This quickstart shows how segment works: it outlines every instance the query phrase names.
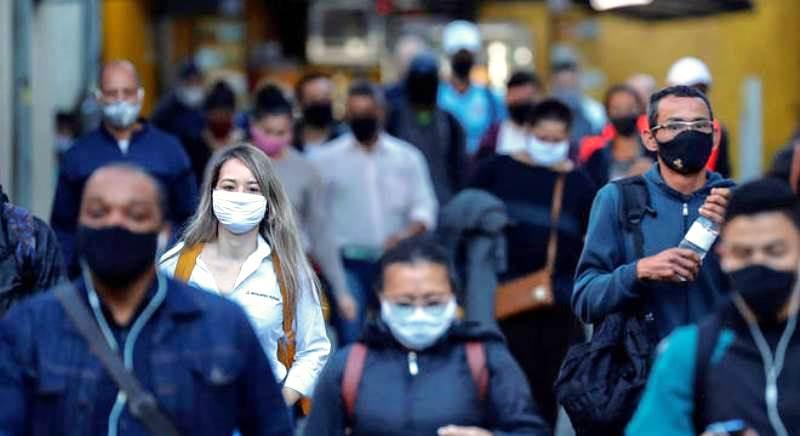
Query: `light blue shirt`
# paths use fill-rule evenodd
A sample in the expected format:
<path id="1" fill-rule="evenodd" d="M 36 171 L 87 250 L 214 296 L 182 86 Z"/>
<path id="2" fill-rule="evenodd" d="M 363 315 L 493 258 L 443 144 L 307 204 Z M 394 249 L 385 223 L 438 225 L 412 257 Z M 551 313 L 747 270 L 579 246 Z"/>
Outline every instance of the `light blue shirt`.
<path id="1" fill-rule="evenodd" d="M 453 114 L 461 124 L 466 134 L 466 150 L 469 155 L 474 154 L 477 150 L 482 137 L 490 126 L 495 122 L 504 119 L 506 115 L 505 106 L 498 97 L 484 86 L 471 85 L 464 93 L 460 93 L 449 83 L 441 83 L 438 92 L 438 103 L 441 108 Z"/>

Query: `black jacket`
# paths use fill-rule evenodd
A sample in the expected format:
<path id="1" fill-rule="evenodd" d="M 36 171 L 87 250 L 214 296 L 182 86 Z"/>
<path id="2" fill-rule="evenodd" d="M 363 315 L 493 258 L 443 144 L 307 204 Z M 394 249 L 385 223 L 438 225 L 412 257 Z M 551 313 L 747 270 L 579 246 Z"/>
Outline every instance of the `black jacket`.
<path id="1" fill-rule="evenodd" d="M 417 353 L 418 375 L 412 376 L 409 372 L 409 351 L 399 344 L 382 322 L 374 322 L 367 325 L 361 341 L 367 345 L 368 349 L 355 406 L 355 416 L 351 434 L 392 436 L 435 435 L 438 428 L 448 425 L 475 426 L 487 429 L 496 436 L 515 435 L 547 435 L 548 431 L 542 419 L 538 416 L 523 374 L 509 353 L 500 334 L 474 323 L 456 323 L 443 338 L 430 348 Z M 341 383 L 350 346 L 333 355 L 320 377 L 314 397 L 314 405 L 304 433 L 310 436 L 344 435 L 348 422 L 342 399 Z M 483 342 L 487 357 L 487 365 L 490 375 L 487 398 L 481 401 L 466 358 L 464 343 L 476 340 Z"/>
<path id="2" fill-rule="evenodd" d="M 66 277 L 59 246 L 54 233 L 43 221 L 33 216 L 27 210 L 10 204 L 0 188 L 0 315 L 4 314 L 11 305 L 24 297 L 49 289 Z"/>

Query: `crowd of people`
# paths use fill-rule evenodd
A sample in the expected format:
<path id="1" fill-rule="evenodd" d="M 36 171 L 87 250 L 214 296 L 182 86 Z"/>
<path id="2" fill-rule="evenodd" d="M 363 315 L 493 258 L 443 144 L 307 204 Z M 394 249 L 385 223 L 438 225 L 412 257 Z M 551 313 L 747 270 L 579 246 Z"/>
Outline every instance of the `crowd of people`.
<path id="1" fill-rule="evenodd" d="M 670 70 L 663 90 L 646 74 L 609 87 L 603 104 L 582 94 L 576 61 L 556 62 L 548 85 L 531 71 L 510 74 L 504 100 L 471 79 L 482 38 L 475 24 L 459 20 L 446 26 L 442 39 L 451 74 L 443 80 L 437 56 L 417 43 L 398 82 L 385 89 L 365 80 L 354 80 L 347 91 L 342 119 L 335 117 L 332 78 L 318 72 L 302 76 L 291 92 L 271 82 L 256 88 L 245 111 L 224 80 L 205 87 L 203 72 L 191 63 L 181 69 L 175 89 L 157 107 L 151 119 L 140 117 L 145 94 L 135 66 L 126 60 L 103 64 L 97 95 L 103 122 L 64 150 L 49 226 L 0 194 L 0 394 L 0 434 L 105 434 L 290 435 L 300 419 L 306 435 L 544 435 L 553 433 L 562 406 L 579 435 L 788 435 L 800 431 L 800 375 L 790 363 L 800 357 L 800 340 L 794 336 L 800 304 L 800 211 L 796 195 L 800 178 L 800 147 L 793 145 L 777 155 L 772 176 L 736 187 L 731 179 L 727 136 L 707 97 L 713 76 L 699 58 L 680 59 Z"/>

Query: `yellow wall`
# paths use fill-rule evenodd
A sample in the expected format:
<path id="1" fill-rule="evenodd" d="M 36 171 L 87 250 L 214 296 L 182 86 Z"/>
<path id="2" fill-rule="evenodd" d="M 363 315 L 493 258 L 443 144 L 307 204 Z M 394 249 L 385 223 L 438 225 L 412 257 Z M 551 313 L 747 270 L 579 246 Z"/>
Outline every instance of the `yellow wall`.
<path id="1" fill-rule="evenodd" d="M 145 99 L 142 112 L 145 116 L 150 113 L 155 104 L 156 92 L 156 62 L 154 50 L 153 28 L 148 7 L 150 1 L 136 0 L 104 0 L 102 6 L 103 62 L 119 59 L 127 59 L 135 64 L 139 72 L 141 80 L 145 90 Z"/>
<path id="2" fill-rule="evenodd" d="M 480 19 L 484 21 L 513 21 L 529 28 L 533 37 L 534 45 L 534 62 L 537 73 L 548 71 L 551 38 L 551 22 L 546 2 L 520 2 L 483 2 L 486 6 L 481 10 Z"/>
<path id="3" fill-rule="evenodd" d="M 637 72 L 651 73 L 662 85 L 671 62 L 682 56 L 693 55 L 705 60 L 712 72 L 714 82 L 710 96 L 716 115 L 729 129 L 735 159 L 738 145 L 738 125 L 741 112 L 742 84 L 747 76 L 754 75 L 761 79 L 763 86 L 765 163 L 769 163 L 774 153 L 786 140 L 796 126 L 800 111 L 800 32 L 795 31 L 800 18 L 800 0 L 755 0 L 753 11 L 717 15 L 705 18 L 673 20 L 652 22 L 633 19 L 613 14 L 594 15 L 599 31 L 597 38 L 577 44 L 588 67 L 601 69 L 608 77 L 608 83 L 620 82 Z M 482 12 L 482 19 L 510 18 L 532 23 L 547 22 L 547 12 L 540 4 L 510 3 L 489 3 Z M 533 28 L 537 36 L 551 33 Z M 542 72 L 542 65 L 537 62 L 537 66 Z"/>

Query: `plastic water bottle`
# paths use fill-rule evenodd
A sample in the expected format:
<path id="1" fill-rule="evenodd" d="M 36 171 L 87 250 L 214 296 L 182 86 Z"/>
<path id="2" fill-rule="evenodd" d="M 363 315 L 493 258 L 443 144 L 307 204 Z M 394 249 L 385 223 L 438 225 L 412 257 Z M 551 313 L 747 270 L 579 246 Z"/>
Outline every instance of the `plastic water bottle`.
<path id="1" fill-rule="evenodd" d="M 702 215 L 695 220 L 679 245 L 679 248 L 684 248 L 693 251 L 699 255 L 702 260 L 706 255 L 719 235 L 720 226 Z"/>

